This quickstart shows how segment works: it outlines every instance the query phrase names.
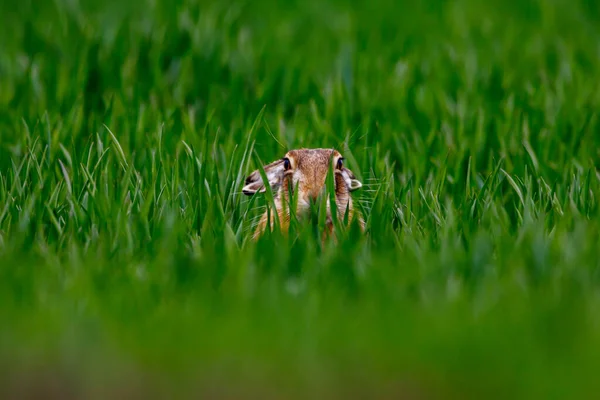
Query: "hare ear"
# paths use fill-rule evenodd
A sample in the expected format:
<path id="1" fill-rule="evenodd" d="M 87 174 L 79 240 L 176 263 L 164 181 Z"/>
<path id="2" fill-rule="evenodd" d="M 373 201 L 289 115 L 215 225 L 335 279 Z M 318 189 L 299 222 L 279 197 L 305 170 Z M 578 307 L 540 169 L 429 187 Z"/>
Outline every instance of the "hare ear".
<path id="1" fill-rule="evenodd" d="M 351 192 L 359 189 L 362 187 L 362 183 L 358 180 L 352 172 L 352 171 L 345 167 L 343 167 L 342 171 L 342 175 L 347 186 L 349 191 Z"/>
<path id="2" fill-rule="evenodd" d="M 284 169 L 284 160 L 278 160 L 269 164 L 263 168 L 269 184 L 274 192 L 280 184 L 283 177 Z M 251 196 L 257 193 L 263 193 L 266 191 L 264 183 L 258 169 L 249 174 L 245 181 L 245 185 L 242 190 L 244 195 Z"/>

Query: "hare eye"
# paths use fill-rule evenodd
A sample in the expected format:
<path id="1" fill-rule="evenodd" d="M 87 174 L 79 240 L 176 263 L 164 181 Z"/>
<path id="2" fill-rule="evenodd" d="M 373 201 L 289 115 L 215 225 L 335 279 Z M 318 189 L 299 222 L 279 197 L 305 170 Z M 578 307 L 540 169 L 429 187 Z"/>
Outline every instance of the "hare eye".
<path id="1" fill-rule="evenodd" d="M 291 164 L 289 159 L 287 158 L 285 158 L 283 159 L 284 163 L 284 170 L 286 170 L 286 171 L 290 169 L 291 168 Z"/>
<path id="2" fill-rule="evenodd" d="M 337 167 L 338 169 L 342 169 L 343 165 L 343 158 L 339 158 L 337 162 Z"/>

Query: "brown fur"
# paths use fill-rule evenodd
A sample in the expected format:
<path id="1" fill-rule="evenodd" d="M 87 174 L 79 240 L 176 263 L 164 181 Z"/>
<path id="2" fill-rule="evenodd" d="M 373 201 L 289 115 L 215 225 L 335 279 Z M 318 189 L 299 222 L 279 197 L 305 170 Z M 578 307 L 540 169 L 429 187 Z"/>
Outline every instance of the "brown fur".
<path id="1" fill-rule="evenodd" d="M 348 168 L 338 165 L 338 160 L 343 157 L 338 151 L 331 149 L 298 149 L 289 151 L 282 159 L 273 162 L 263 167 L 273 193 L 277 216 L 282 232 L 288 232 L 290 221 L 289 205 L 290 201 L 288 187 L 293 191 L 298 187 L 297 202 L 297 216 L 305 215 L 311 201 L 316 199 L 325 191 L 326 179 L 331 162 L 333 162 L 335 175 L 335 198 L 339 219 L 343 221 L 347 206 L 348 208 L 348 221 L 352 221 L 356 214 L 350 193 L 355 190 L 359 189 L 362 185 Z M 255 170 L 247 177 L 243 191 L 247 195 L 253 195 L 258 192 L 264 192 L 265 190 L 259 171 Z M 265 232 L 269 218 L 266 211 L 260 219 L 253 236 L 255 240 Z M 328 204 L 325 236 L 331 235 L 333 231 L 333 225 Z M 271 230 L 275 226 L 273 211 L 270 216 Z M 358 215 L 359 225 L 364 232 L 364 220 Z M 289 161 L 289 167 L 286 171 L 286 157 Z"/>

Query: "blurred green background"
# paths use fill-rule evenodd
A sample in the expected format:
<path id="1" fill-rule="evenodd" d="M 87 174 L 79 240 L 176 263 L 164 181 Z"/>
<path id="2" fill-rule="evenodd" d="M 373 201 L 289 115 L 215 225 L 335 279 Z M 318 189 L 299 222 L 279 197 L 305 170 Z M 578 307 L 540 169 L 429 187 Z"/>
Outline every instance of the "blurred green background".
<path id="1" fill-rule="evenodd" d="M 0 364 L 0 396 L 20 398 L 36 394 L 65 398 L 150 397 L 246 398 L 593 398 L 600 388 L 596 374 L 600 358 L 600 251 L 599 247 L 600 145 L 598 114 L 600 103 L 600 5 L 592 0 L 425 1 L 143 1 L 23 0 L 0 5 Z M 262 162 L 273 161 L 293 147 L 336 147 L 365 186 L 354 198 L 367 221 L 367 235 L 348 230 L 338 244 L 324 244 L 308 230 L 288 239 L 276 232 L 254 244 L 248 237 L 266 201 L 241 195 L 244 177 Z"/>

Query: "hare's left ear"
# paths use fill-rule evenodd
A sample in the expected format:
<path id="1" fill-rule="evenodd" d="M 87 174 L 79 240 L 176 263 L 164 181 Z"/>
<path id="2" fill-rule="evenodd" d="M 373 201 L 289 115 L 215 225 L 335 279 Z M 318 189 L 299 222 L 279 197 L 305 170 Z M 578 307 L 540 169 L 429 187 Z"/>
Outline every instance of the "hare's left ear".
<path id="1" fill-rule="evenodd" d="M 272 190 L 276 191 L 282 180 L 284 173 L 284 160 L 282 159 L 271 163 L 263 167 L 264 171 Z M 257 169 L 248 176 L 245 181 L 245 185 L 241 191 L 246 195 L 251 196 L 257 193 L 263 193 L 266 191 L 264 183 L 258 169 Z"/>
<path id="2" fill-rule="evenodd" d="M 352 171 L 345 167 L 342 167 L 342 176 L 350 192 L 360 189 L 362 187 L 362 183 L 358 180 L 352 172 Z"/>

